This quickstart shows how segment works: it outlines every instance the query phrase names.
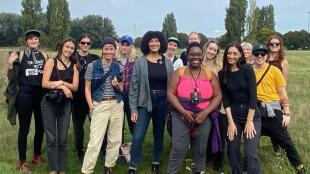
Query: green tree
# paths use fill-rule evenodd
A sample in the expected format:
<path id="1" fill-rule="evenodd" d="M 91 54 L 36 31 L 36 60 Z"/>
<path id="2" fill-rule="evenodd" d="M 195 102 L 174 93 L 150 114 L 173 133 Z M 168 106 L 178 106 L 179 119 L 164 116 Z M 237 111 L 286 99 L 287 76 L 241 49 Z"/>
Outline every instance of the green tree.
<path id="1" fill-rule="evenodd" d="M 180 32 L 177 36 L 180 43 L 179 48 L 186 48 L 188 44 L 188 35 L 185 33 Z"/>
<path id="2" fill-rule="evenodd" d="M 134 41 L 134 46 L 139 49 L 140 48 L 141 40 L 142 42 L 142 37 L 136 37 Z"/>
<path id="3" fill-rule="evenodd" d="M 275 31 L 269 28 L 263 28 L 259 30 L 257 34 L 257 42 L 264 43 L 265 43 L 269 36 L 273 35 L 274 33 L 275 35 Z"/>
<path id="4" fill-rule="evenodd" d="M 24 32 L 31 29 L 35 29 L 40 30 L 44 29 L 45 25 L 44 20 L 44 16 L 42 12 L 41 4 L 41 0 L 22 0 L 22 7 L 23 9 L 21 11 L 22 16 L 22 20 L 23 30 Z"/>
<path id="5" fill-rule="evenodd" d="M 165 18 L 163 23 L 163 27 L 162 31 L 165 35 L 167 38 L 172 36 L 175 37 L 177 36 L 177 30 L 176 21 L 173 13 L 168 13 Z"/>
<path id="6" fill-rule="evenodd" d="M 230 0 L 229 8 L 226 9 L 225 27 L 227 32 L 225 35 L 226 36 L 226 40 L 230 42 L 232 41 L 236 41 L 240 42 L 242 37 L 244 36 L 245 27 L 244 29 L 246 15 L 247 1 L 245 0 Z"/>
<path id="7" fill-rule="evenodd" d="M 208 38 L 202 33 L 199 33 L 201 40 L 200 42 L 202 46 L 206 43 L 208 42 Z"/>
<path id="8" fill-rule="evenodd" d="M 22 37 L 23 36 L 22 31 L 22 17 L 19 15 L 11 13 L 0 13 L 0 46 L 14 46 L 18 43 L 17 42 L 18 37 Z"/>
<path id="9" fill-rule="evenodd" d="M 253 27 L 253 21 L 255 18 L 254 19 L 254 14 L 256 7 L 256 0 L 249 0 L 249 9 L 246 17 L 245 24 L 245 35 L 250 35 L 248 34 L 252 33 Z"/>
<path id="10" fill-rule="evenodd" d="M 274 12 L 274 8 L 273 5 L 270 4 L 270 5 L 262 7 L 259 11 L 257 27 L 257 31 L 261 30 L 263 28 L 268 28 L 272 30 L 275 30 Z"/>
<path id="11" fill-rule="evenodd" d="M 288 49 L 302 49 L 306 50 L 307 48 L 309 51 L 310 47 L 310 33 L 304 30 L 300 30 L 302 31 L 292 31 L 285 33 L 283 37 L 285 46 Z"/>
<path id="12" fill-rule="evenodd" d="M 111 19 L 107 18 L 109 17 L 104 17 L 103 22 L 103 38 L 108 36 L 111 37 L 117 38 L 117 33 L 116 33 L 114 25 L 112 23 Z"/>
<path id="13" fill-rule="evenodd" d="M 49 46 L 53 48 L 57 48 L 55 47 L 65 38 L 69 36 L 70 30 L 70 14 L 68 6 L 68 2 L 65 0 L 50 0 L 48 1 L 47 12 L 48 32 L 47 32 L 49 40 Z"/>

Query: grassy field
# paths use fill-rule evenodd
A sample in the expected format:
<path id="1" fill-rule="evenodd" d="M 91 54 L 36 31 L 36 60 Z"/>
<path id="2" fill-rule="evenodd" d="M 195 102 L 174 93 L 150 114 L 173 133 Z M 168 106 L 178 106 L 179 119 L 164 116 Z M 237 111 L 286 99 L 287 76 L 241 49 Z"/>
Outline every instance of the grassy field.
<path id="1" fill-rule="evenodd" d="M 309 75 L 308 73 L 310 69 L 310 52 L 302 51 L 287 51 L 286 56 L 289 61 L 290 67 L 289 73 L 288 92 L 290 98 L 292 118 L 291 123 L 289 127 L 289 131 L 301 157 L 305 165 L 309 167 L 310 161 L 310 131 L 307 129 L 310 127 L 310 123 L 308 118 L 309 114 L 308 110 L 310 105 L 310 90 Z M 0 130 L 1 134 L 0 139 L 0 174 L 18 174 L 16 167 L 18 163 L 17 138 L 18 126 L 14 126 L 12 127 L 6 119 L 6 106 L 4 103 L 4 97 L 0 96 Z M 275 157 L 268 137 L 262 137 L 259 148 L 259 156 L 261 160 L 263 173 L 268 174 L 288 174 L 295 173 L 284 153 L 279 157 Z M 150 173 L 150 165 L 153 140 L 151 131 L 148 131 L 144 145 L 144 159 L 138 169 L 138 173 L 145 174 Z M 75 151 L 73 144 L 73 130 L 71 124 L 68 139 L 69 148 L 68 165 L 68 174 L 79 174 L 81 167 L 76 158 Z M 6 72 L 6 63 L 7 49 L 0 49 L 0 87 L 1 93 L 3 92 L 7 81 L 5 76 Z M 165 174 L 166 170 L 169 153 L 170 138 L 166 134 L 165 139 L 165 147 L 162 159 L 162 163 L 160 173 Z M 33 151 L 33 132 L 34 127 L 32 122 L 31 130 L 28 138 L 27 161 L 30 163 Z M 47 164 L 37 166 L 32 166 L 32 174 L 37 174 L 48 173 L 49 169 Z M 127 173 L 127 163 L 119 162 L 115 168 L 113 173 L 120 174 Z M 99 159 L 96 166 L 95 173 L 102 173 L 104 160 Z M 86 133 L 85 141 L 84 144 L 86 145 L 88 141 L 89 124 L 88 120 L 84 126 Z M 230 173 L 230 168 L 227 159 L 225 161 L 225 173 Z M 130 135 L 128 129 L 126 131 L 126 141 L 130 141 Z M 44 157 L 46 160 L 46 149 L 44 141 L 43 150 Z M 208 168 L 207 168 L 207 173 L 217 173 Z M 183 168 L 182 174 L 191 173 Z M 99 54 L 100 50 L 93 50 L 92 52 Z M 53 56 L 56 54 L 51 52 L 49 54 Z"/>

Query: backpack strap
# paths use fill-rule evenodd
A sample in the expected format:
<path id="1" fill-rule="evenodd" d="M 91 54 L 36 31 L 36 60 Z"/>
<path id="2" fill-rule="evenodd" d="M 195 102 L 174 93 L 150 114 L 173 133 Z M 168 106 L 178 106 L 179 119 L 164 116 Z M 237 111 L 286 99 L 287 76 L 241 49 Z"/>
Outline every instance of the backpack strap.
<path id="1" fill-rule="evenodd" d="M 20 63 L 22 60 L 24 55 L 24 51 L 20 51 L 19 57 L 18 58 Z"/>
<path id="2" fill-rule="evenodd" d="M 187 67 L 189 66 L 182 66 L 184 67 L 179 68 L 178 71 L 179 77 L 182 77 L 184 75 L 186 68 Z M 206 68 L 202 67 L 206 74 L 207 74 L 207 77 L 210 81 L 212 78 L 212 72 Z"/>
<path id="3" fill-rule="evenodd" d="M 46 61 L 48 58 L 47 52 L 46 54 L 44 51 L 40 50 L 39 51 L 43 56 Z"/>
<path id="4" fill-rule="evenodd" d="M 175 63 L 178 58 L 177 56 L 174 56 L 172 63 L 173 65 Z"/>

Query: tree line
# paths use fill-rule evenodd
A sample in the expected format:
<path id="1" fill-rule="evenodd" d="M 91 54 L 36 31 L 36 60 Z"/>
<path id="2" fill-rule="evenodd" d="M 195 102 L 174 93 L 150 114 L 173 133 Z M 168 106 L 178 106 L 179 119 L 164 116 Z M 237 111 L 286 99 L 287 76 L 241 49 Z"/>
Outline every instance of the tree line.
<path id="1" fill-rule="evenodd" d="M 23 34 L 30 29 L 36 29 L 42 31 L 41 42 L 44 47 L 55 49 L 59 41 L 66 37 L 70 36 L 77 39 L 85 32 L 89 33 L 93 38 L 93 47 L 99 47 L 103 37 L 108 36 L 118 38 L 116 31 L 111 19 L 97 15 L 88 15 L 81 18 L 70 19 L 69 3 L 65 0 L 48 0 L 47 10 L 46 13 L 42 13 L 41 0 L 22 0 L 22 6 L 21 15 L 12 13 L 0 13 L 0 46 L 9 46 L 20 45 L 24 43 L 24 39 Z M 310 49 L 310 33 L 304 30 L 298 31 L 290 31 L 284 34 L 279 33 L 275 30 L 274 11 L 273 5 L 264 6 L 260 8 L 256 6 L 256 0 L 230 0 L 229 6 L 226 10 L 225 27 L 226 33 L 218 38 L 212 38 L 219 40 L 222 48 L 232 41 L 238 41 L 236 42 L 247 41 L 253 43 L 259 42 L 264 43 L 268 36 L 275 34 L 280 35 L 284 40 L 285 45 L 287 49 Z M 180 40 L 179 48 L 185 48 L 187 45 L 188 35 L 182 32 L 178 32 L 177 27 L 177 23 L 173 13 L 168 13 L 164 19 L 162 27 L 162 31 L 166 37 L 174 36 Z M 202 33 L 200 33 L 202 45 L 210 39 Z M 137 37 L 134 42 L 135 46 L 139 46 L 142 37 Z"/>

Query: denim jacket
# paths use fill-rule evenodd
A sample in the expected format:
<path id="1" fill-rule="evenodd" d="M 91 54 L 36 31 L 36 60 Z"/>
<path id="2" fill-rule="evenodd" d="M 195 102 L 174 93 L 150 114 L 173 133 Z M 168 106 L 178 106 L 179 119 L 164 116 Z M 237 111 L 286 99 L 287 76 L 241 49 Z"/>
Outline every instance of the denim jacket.
<path id="1" fill-rule="evenodd" d="M 100 102 L 103 96 L 105 86 L 105 82 L 103 78 L 104 76 L 104 72 L 101 60 L 95 60 L 97 61 L 93 62 L 93 67 L 91 85 L 91 92 L 93 100 L 97 102 Z M 115 78 L 113 77 L 120 73 L 120 65 L 114 61 L 113 60 L 111 64 L 109 70 L 111 79 Z M 118 102 L 122 101 L 122 96 L 120 91 L 114 89 L 115 95 Z"/>

